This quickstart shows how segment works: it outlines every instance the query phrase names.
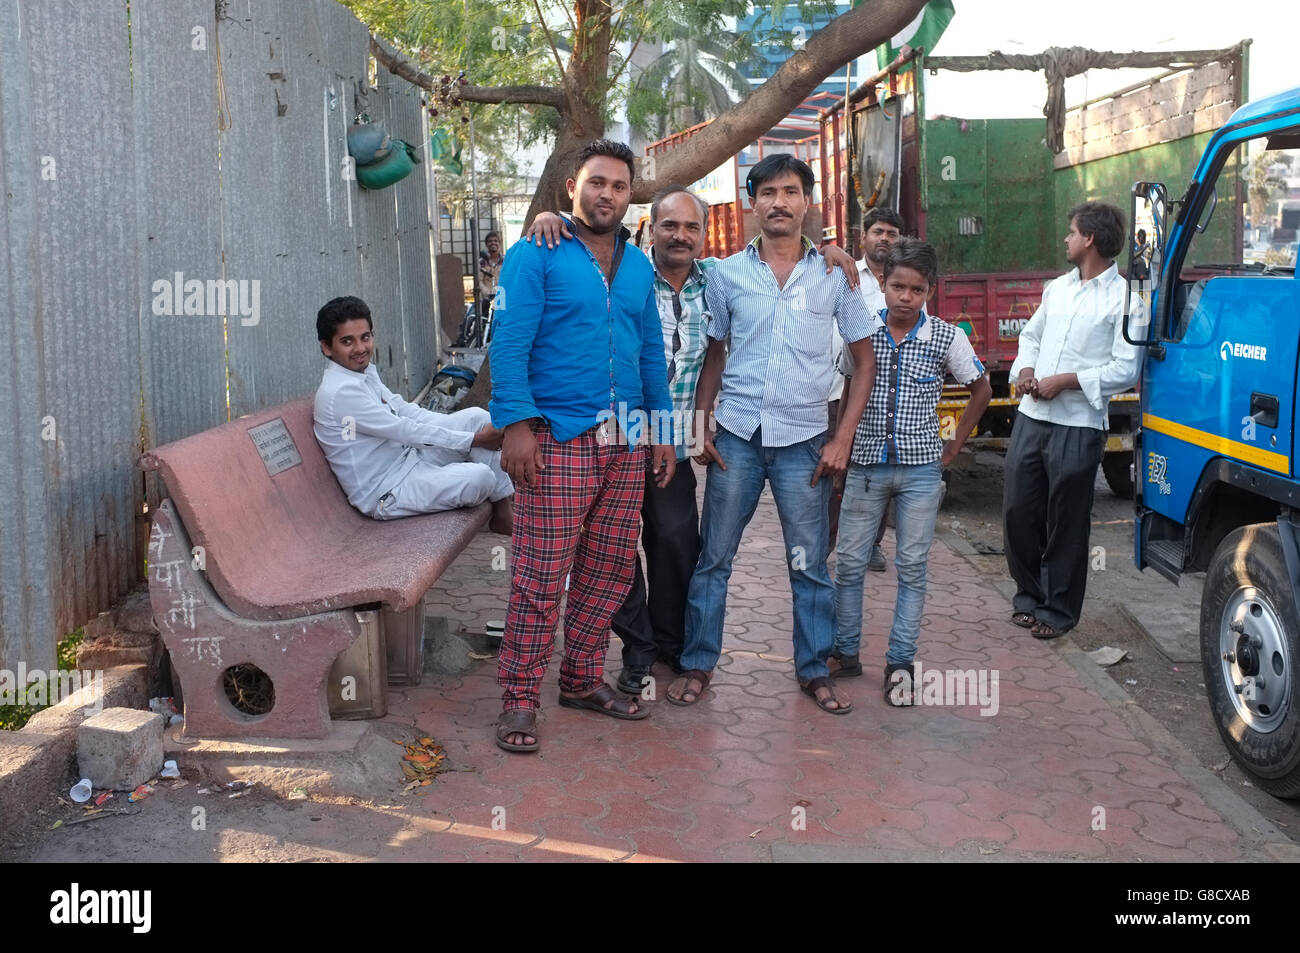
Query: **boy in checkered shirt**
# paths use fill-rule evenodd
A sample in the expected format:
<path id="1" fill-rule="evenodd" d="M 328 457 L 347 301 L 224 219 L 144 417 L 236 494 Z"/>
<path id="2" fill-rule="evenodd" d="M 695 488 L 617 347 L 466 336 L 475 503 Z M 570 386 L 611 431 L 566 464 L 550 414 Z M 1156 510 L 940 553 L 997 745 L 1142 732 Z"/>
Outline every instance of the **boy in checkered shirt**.
<path id="1" fill-rule="evenodd" d="M 892 248 L 884 268 L 885 308 L 876 316 L 871 333 L 877 364 L 876 383 L 855 435 L 840 518 L 835 581 L 836 643 L 832 657 L 838 661 L 840 678 L 862 675 L 859 657 L 863 601 L 863 580 L 876 532 L 891 499 L 895 500 L 898 592 L 886 657 L 884 691 L 887 702 L 896 706 L 912 705 L 915 655 L 925 600 L 928 560 L 942 489 L 942 469 L 953 461 L 992 397 L 990 383 L 963 330 L 927 313 L 924 306 L 938 280 L 938 258 L 931 244 L 902 238 Z M 970 390 L 971 398 L 951 441 L 941 440 L 937 410 L 946 374 Z"/>

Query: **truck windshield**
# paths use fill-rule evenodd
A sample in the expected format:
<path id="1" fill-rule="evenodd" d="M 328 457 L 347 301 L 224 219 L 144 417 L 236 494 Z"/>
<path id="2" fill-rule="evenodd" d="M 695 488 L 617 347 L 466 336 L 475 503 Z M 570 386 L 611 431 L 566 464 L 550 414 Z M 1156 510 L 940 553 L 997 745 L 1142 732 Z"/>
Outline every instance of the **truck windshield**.
<path id="1" fill-rule="evenodd" d="M 1180 276 L 1181 281 L 1201 281 L 1219 273 L 1266 272 L 1295 269 L 1298 240 L 1300 236 L 1300 148 L 1280 148 L 1278 141 L 1262 138 L 1243 145 L 1222 169 L 1215 186 L 1221 208 L 1214 216 L 1214 203 L 1206 203 L 1199 213 L 1198 233 L 1193 237 L 1189 254 L 1184 258 Z M 1235 217 L 1231 212 L 1235 195 L 1240 197 L 1241 214 Z M 1296 141 L 1294 135 L 1283 141 L 1288 145 Z"/>
<path id="2" fill-rule="evenodd" d="M 1241 262 L 1255 270 L 1287 268 L 1294 269 L 1297 256 L 1297 241 L 1300 234 L 1300 148 L 1268 148 L 1275 144 L 1266 140 L 1257 140 L 1249 145 L 1254 147 L 1241 166 L 1244 206 Z"/>
<path id="3" fill-rule="evenodd" d="M 1172 287 L 1173 303 L 1164 337 L 1179 341 L 1187 331 L 1207 282 L 1219 275 L 1294 275 L 1300 226 L 1300 140 L 1294 132 L 1284 137 L 1262 137 L 1240 145 L 1224 164 L 1214 184 L 1218 202 L 1204 201 L 1197 214 L 1197 225 Z"/>

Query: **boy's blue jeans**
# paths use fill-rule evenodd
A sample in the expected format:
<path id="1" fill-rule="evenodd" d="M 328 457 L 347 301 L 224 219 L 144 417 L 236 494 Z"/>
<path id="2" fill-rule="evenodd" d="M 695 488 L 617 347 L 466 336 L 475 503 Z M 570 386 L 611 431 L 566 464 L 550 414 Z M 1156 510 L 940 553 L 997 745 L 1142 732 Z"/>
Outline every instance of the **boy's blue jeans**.
<path id="1" fill-rule="evenodd" d="M 938 462 L 917 465 L 887 464 L 862 465 L 850 463 L 840 515 L 835 577 L 836 651 L 841 655 L 859 654 L 863 608 L 863 580 L 877 530 L 891 498 L 895 499 L 897 598 L 886 658 L 888 664 L 909 664 L 915 656 L 925 599 L 928 560 L 942 489 L 942 464 Z"/>
<path id="2" fill-rule="evenodd" d="M 826 434 L 785 447 L 764 447 L 759 430 L 748 441 L 719 427 L 714 444 L 726 464 L 726 471 L 712 463 L 709 467 L 703 505 L 700 556 L 688 590 L 684 649 L 680 661 L 682 668 L 713 671 L 722 650 L 726 597 L 732 566 L 744 530 L 756 510 L 765 482 L 770 484 L 782 528 L 793 601 L 793 649 L 798 679 L 805 680 L 826 676 L 833 632 L 834 595 L 826 564 L 829 547 L 828 508 L 832 480 L 824 478 L 809 486 L 821 456 Z"/>

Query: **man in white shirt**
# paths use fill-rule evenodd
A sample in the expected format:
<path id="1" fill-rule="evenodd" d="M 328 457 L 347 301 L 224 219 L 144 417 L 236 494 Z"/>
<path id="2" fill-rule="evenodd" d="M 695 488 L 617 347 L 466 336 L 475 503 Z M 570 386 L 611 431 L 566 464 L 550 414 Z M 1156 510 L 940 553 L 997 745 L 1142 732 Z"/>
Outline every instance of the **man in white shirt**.
<path id="1" fill-rule="evenodd" d="M 1122 320 L 1127 284 L 1114 263 L 1126 240 L 1123 214 L 1112 205 L 1088 202 L 1070 210 L 1066 240 L 1067 259 L 1075 268 L 1045 288 L 1040 307 L 1019 336 L 1019 352 L 1010 372 L 1023 396 L 1006 458 L 1004 488 L 1004 538 L 1009 570 L 1017 586 L 1011 621 L 1045 640 L 1062 634 L 1078 624 L 1086 589 L 1091 512 L 1096 472 L 1102 458 L 1108 427 L 1108 397 L 1133 388 L 1141 372 L 1141 352 L 1123 339 Z"/>
<path id="2" fill-rule="evenodd" d="M 373 324 L 368 306 L 356 296 L 331 299 L 317 314 L 317 330 L 322 352 L 329 360 L 314 402 L 314 433 L 351 505 L 374 519 L 390 519 L 477 505 L 489 499 L 494 504 L 490 529 L 509 535 L 512 527 L 511 498 L 514 486 L 499 464 L 503 432 L 491 426 L 489 411 L 475 407 L 447 415 L 437 414 L 407 402 L 386 388 L 371 361 L 373 350 Z"/>

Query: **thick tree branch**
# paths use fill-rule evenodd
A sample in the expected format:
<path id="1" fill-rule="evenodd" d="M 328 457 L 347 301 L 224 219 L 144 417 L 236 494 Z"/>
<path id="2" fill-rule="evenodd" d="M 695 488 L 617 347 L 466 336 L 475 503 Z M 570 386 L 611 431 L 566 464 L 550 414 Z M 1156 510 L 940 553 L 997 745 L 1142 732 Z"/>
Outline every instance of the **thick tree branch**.
<path id="1" fill-rule="evenodd" d="M 928 0 L 873 0 L 833 19 L 767 81 L 743 101 L 721 115 L 689 140 L 689 145 L 657 157 L 655 181 L 639 180 L 634 185 L 633 202 L 646 202 L 659 187 L 674 184 L 690 185 L 769 131 L 803 101 L 831 73 L 890 39 L 917 16 Z"/>
<path id="2" fill-rule="evenodd" d="M 550 106 L 564 112 L 567 105 L 564 94 L 556 88 L 536 85 L 498 86 L 494 87 L 469 85 L 458 87 L 458 96 L 462 101 L 489 104 L 533 104 Z M 370 41 L 371 52 L 388 71 L 429 92 L 434 92 L 438 79 L 424 72 L 372 35 Z"/>
<path id="3" fill-rule="evenodd" d="M 561 91 L 552 87 L 520 85 L 495 87 L 471 86 L 460 87 L 459 96 L 462 101 L 489 104 L 534 104 L 551 106 L 563 112 L 567 106 L 566 99 Z"/>

